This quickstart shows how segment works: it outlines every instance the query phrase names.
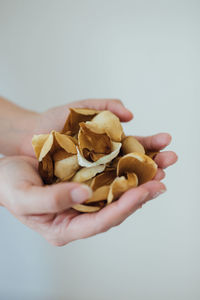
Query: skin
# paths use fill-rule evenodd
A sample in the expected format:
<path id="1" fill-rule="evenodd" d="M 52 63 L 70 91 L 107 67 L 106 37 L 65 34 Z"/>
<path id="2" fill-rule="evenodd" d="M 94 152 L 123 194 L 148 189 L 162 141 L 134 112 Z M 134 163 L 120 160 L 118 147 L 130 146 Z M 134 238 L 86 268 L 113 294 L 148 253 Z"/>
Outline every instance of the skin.
<path id="1" fill-rule="evenodd" d="M 58 131 L 62 129 L 69 112 L 68 107 L 86 107 L 101 110 L 107 109 L 113 112 L 120 118 L 121 122 L 129 122 L 133 117 L 132 113 L 124 107 L 123 103 L 117 99 L 91 99 L 75 102 L 62 106 L 50 109 L 46 112 L 40 114 L 22 109 L 3 99 L 0 99 L 1 112 L 0 113 L 0 146 L 1 152 L 8 156 L 0 159 L 0 204 L 10 211 L 14 216 L 27 226 L 38 232 L 50 243 L 57 246 L 63 246 L 75 240 L 89 237 L 106 231 L 115 226 L 121 224 L 124 220 L 138 209 L 145 203 L 150 200 L 165 192 L 166 188 L 164 184 L 160 182 L 165 176 L 164 169 L 175 163 L 177 159 L 177 155 L 171 151 L 163 151 L 154 158 L 158 166 L 158 171 L 154 179 L 136 188 L 130 190 L 123 194 L 119 200 L 113 203 L 96 213 L 86 214 L 82 214 L 71 209 L 72 205 L 83 202 L 91 196 L 91 191 L 77 183 L 61 183 L 49 186 L 44 186 L 37 170 L 38 166 L 38 162 L 34 157 L 34 153 L 31 145 L 31 141 L 33 134 L 46 133 L 53 129 Z M 136 137 L 148 151 L 160 151 L 170 144 L 171 140 L 171 136 L 167 133 L 161 133 L 153 136 L 145 137 Z M 77 187 L 82 190 L 77 193 L 73 194 L 73 191 L 77 191 Z M 74 198 L 73 195 L 80 195 L 78 196 Z"/>

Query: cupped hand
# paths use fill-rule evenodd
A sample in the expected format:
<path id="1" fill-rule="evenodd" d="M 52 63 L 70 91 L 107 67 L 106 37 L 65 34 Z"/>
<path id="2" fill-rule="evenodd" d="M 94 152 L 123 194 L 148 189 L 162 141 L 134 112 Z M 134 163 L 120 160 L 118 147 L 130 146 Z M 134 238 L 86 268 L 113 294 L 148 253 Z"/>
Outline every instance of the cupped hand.
<path id="1" fill-rule="evenodd" d="M 66 120 L 69 113 L 69 108 L 72 107 L 87 108 L 99 110 L 110 110 L 119 117 L 122 122 L 128 122 L 133 118 L 133 114 L 127 109 L 125 107 L 121 101 L 117 99 L 85 99 L 87 100 L 76 101 L 60 106 L 52 108 L 43 113 L 33 113 L 31 122 L 27 119 L 27 128 L 26 133 L 24 137 L 24 141 L 19 145 L 19 155 L 25 155 L 35 157 L 33 149 L 31 143 L 32 138 L 34 134 L 39 134 L 48 133 L 52 130 L 61 131 L 63 128 Z M 30 113 L 28 117 L 30 120 Z M 28 127 L 30 122 L 30 128 Z"/>
<path id="2" fill-rule="evenodd" d="M 33 158 L 24 156 L 10 157 L 0 159 L 0 199 L 1 205 L 5 207 L 17 218 L 23 223 L 39 233 L 49 242 L 54 245 L 60 246 L 65 245 L 72 241 L 92 236 L 99 233 L 106 231 L 114 226 L 118 225 L 139 208 L 146 202 L 156 197 L 165 191 L 165 185 L 158 180 L 164 178 L 164 173 L 163 169 L 175 163 L 177 158 L 174 152 L 163 152 L 156 155 L 155 161 L 158 165 L 159 169 L 154 180 L 148 182 L 136 188 L 131 189 L 122 195 L 120 199 L 112 203 L 98 212 L 94 213 L 87 213 L 83 214 L 76 211 L 71 208 L 74 204 L 83 202 L 90 197 L 91 192 L 86 186 L 75 183 L 60 183 L 49 186 L 44 186 L 37 170 L 38 166 L 37 160 Z M 168 145 L 171 139 L 168 134 L 160 134 L 150 137 L 137 137 L 148 151 L 154 150 L 159 151 Z"/>

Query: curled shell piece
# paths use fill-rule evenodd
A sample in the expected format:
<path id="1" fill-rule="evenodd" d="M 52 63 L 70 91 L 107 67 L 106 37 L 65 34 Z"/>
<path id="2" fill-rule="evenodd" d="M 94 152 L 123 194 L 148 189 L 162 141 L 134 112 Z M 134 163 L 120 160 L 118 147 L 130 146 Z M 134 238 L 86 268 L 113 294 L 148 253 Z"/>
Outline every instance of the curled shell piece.
<path id="1" fill-rule="evenodd" d="M 76 156 L 77 152 L 76 147 L 76 141 L 71 137 L 60 133 L 55 131 L 51 131 L 51 133 L 47 135 L 48 134 L 40 135 L 35 135 L 32 140 L 32 144 L 36 155 L 39 161 L 39 172 L 45 184 L 50 184 L 57 181 L 56 180 L 55 176 L 62 180 L 66 177 L 67 178 L 73 177 L 74 173 L 74 169 L 78 170 L 79 166 L 76 157 L 76 165 L 71 166 L 72 160 L 75 164 L 75 159 L 71 159 L 70 156 Z M 71 175 L 69 170 L 64 170 L 64 166 L 72 167 L 71 172 Z M 64 177 L 64 171 L 67 174 Z M 55 171 L 54 168 L 54 162 L 55 164 Z M 60 161 L 64 160 L 64 162 Z"/>
<path id="2" fill-rule="evenodd" d="M 108 186 L 110 185 L 105 185 L 100 187 L 94 191 L 92 197 L 85 202 L 85 203 L 89 204 L 87 203 L 93 203 L 105 200 L 107 200 L 108 195 L 110 187 Z"/>
<path id="3" fill-rule="evenodd" d="M 138 184 L 138 179 L 136 174 L 132 173 L 130 174 L 129 174 L 128 178 L 125 178 L 125 176 L 121 176 L 116 178 L 112 183 L 110 186 L 110 189 L 108 194 L 107 203 L 109 204 L 120 197 L 122 194 L 131 188 L 136 187 Z"/>
<path id="4" fill-rule="evenodd" d="M 52 184 L 53 182 L 54 177 L 53 168 L 53 164 L 51 156 L 48 153 L 39 164 L 39 173 L 41 176 L 45 184 Z"/>
<path id="5" fill-rule="evenodd" d="M 59 150 L 55 151 L 55 153 L 53 153 L 52 158 L 53 156 L 53 161 L 56 162 L 67 158 L 73 155 L 74 154 L 68 153 L 64 150 L 62 149 Z"/>
<path id="6" fill-rule="evenodd" d="M 93 128 L 93 130 L 90 130 L 87 125 L 88 124 L 82 123 L 80 123 L 80 128 L 78 136 L 78 139 L 79 149 L 82 156 L 89 161 L 95 161 L 104 156 L 107 154 L 111 153 L 112 149 L 112 144 L 111 140 L 107 134 L 103 133 L 96 133 Z"/>
<path id="7" fill-rule="evenodd" d="M 55 139 L 55 143 L 54 147 L 56 148 L 56 147 L 60 149 L 60 148 L 64 149 L 67 153 L 76 154 L 76 141 L 74 137 L 68 136 L 64 134 L 62 134 L 58 132 L 54 132 Z"/>
<path id="8" fill-rule="evenodd" d="M 101 206 L 94 206 L 81 204 L 77 204 L 72 207 L 72 208 L 80 212 L 90 213 L 92 212 L 96 212 L 100 210 L 101 208 Z"/>
<path id="9" fill-rule="evenodd" d="M 73 155 L 66 158 L 56 161 L 55 160 L 54 169 L 54 175 L 59 178 L 63 181 L 66 181 L 73 177 L 78 169 L 80 168 L 79 163 L 78 165 L 77 155 Z"/>
<path id="10" fill-rule="evenodd" d="M 51 131 L 51 133 L 47 135 L 46 134 L 42 135 L 34 135 L 33 140 L 32 138 L 32 143 L 36 156 L 40 162 L 49 152 L 54 153 L 59 149 L 64 149 L 67 153 L 76 154 L 76 152 L 77 154 L 75 141 L 70 137 L 64 134 L 55 131 Z"/>
<path id="11" fill-rule="evenodd" d="M 90 109 L 78 108 L 70 108 L 70 112 L 66 121 L 66 122 L 62 131 L 62 133 L 66 133 L 73 136 L 77 134 L 79 130 L 79 123 L 82 122 L 90 121 L 99 111 Z"/>
<path id="12" fill-rule="evenodd" d="M 55 133 L 51 132 L 45 141 L 41 149 L 40 156 L 39 154 L 39 159 L 37 160 L 41 161 L 42 161 L 42 160 L 50 151 L 53 146 L 54 140 L 54 134 Z"/>
<path id="13" fill-rule="evenodd" d="M 122 150 L 123 154 L 127 154 L 129 153 L 136 152 L 140 153 L 145 154 L 145 150 L 143 146 L 135 137 L 132 136 L 129 136 L 125 137 L 122 141 Z"/>
<path id="14" fill-rule="evenodd" d="M 37 135 L 34 135 L 32 139 L 32 145 L 37 159 L 39 159 L 41 151 L 42 148 L 49 135 L 50 134 L 41 134 Z"/>
<path id="15" fill-rule="evenodd" d="M 74 176 L 71 180 L 71 181 L 76 182 L 82 183 L 86 181 L 87 181 L 92 178 L 97 174 L 103 172 L 105 168 L 105 165 L 97 165 L 99 166 L 94 166 L 86 168 L 86 167 L 79 170 Z"/>
<path id="16" fill-rule="evenodd" d="M 108 170 L 108 169 L 103 172 L 95 176 L 92 180 L 90 186 L 93 190 L 94 191 L 101 187 L 101 186 L 110 185 L 116 177 L 116 170 L 110 169 L 112 170 Z"/>
<path id="17" fill-rule="evenodd" d="M 93 118 L 91 122 L 85 122 L 89 129 L 97 133 L 101 134 L 105 133 L 109 136 L 111 140 L 117 142 L 121 142 L 122 134 L 123 134 L 123 130 L 122 126 L 118 117 L 111 112 L 109 111 L 102 111 Z"/>
<path id="18" fill-rule="evenodd" d="M 156 174 L 157 170 L 157 166 L 155 162 L 148 156 L 140 153 L 134 152 L 135 153 L 130 153 L 120 158 L 120 159 L 117 166 L 117 176 L 121 176 L 127 173 L 134 173 L 138 176 L 139 184 L 142 184 L 148 181 L 153 179 Z"/>
<path id="19" fill-rule="evenodd" d="M 92 162 L 91 162 L 85 159 L 81 154 L 78 148 L 77 146 L 77 151 L 78 161 L 79 165 L 83 167 L 88 167 L 97 166 L 102 164 L 106 164 L 113 160 L 119 153 L 121 147 L 121 143 L 112 142 L 112 152 L 109 154 L 105 155 L 97 160 L 98 161 Z"/>

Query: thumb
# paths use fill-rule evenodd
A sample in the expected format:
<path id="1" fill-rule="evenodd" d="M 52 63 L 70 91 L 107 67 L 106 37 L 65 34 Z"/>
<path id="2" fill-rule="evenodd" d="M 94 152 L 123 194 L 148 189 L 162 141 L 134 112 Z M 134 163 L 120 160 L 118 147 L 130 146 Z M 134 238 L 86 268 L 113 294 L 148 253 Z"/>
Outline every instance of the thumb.
<path id="1" fill-rule="evenodd" d="M 56 213 L 64 210 L 69 208 L 78 203 L 82 203 L 92 196 L 92 191 L 87 185 L 75 183 L 63 183 L 65 182 L 47 186 L 31 186 L 21 191 L 14 207 L 14 212 L 19 215 L 33 214 Z"/>

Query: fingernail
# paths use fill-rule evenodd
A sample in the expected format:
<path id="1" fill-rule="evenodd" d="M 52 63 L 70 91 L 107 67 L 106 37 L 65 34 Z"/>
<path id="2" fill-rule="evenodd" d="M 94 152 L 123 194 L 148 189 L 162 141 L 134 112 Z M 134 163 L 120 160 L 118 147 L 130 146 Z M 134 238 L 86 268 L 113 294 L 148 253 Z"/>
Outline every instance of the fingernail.
<path id="1" fill-rule="evenodd" d="M 161 190 L 155 193 L 152 197 L 152 199 L 153 199 L 164 193 L 166 190 L 164 189 Z"/>
<path id="2" fill-rule="evenodd" d="M 71 194 L 71 198 L 74 203 L 81 203 L 85 201 L 91 197 L 92 195 L 92 191 L 89 186 L 85 185 L 81 185 L 77 187 L 72 190 L 70 196 Z"/>

